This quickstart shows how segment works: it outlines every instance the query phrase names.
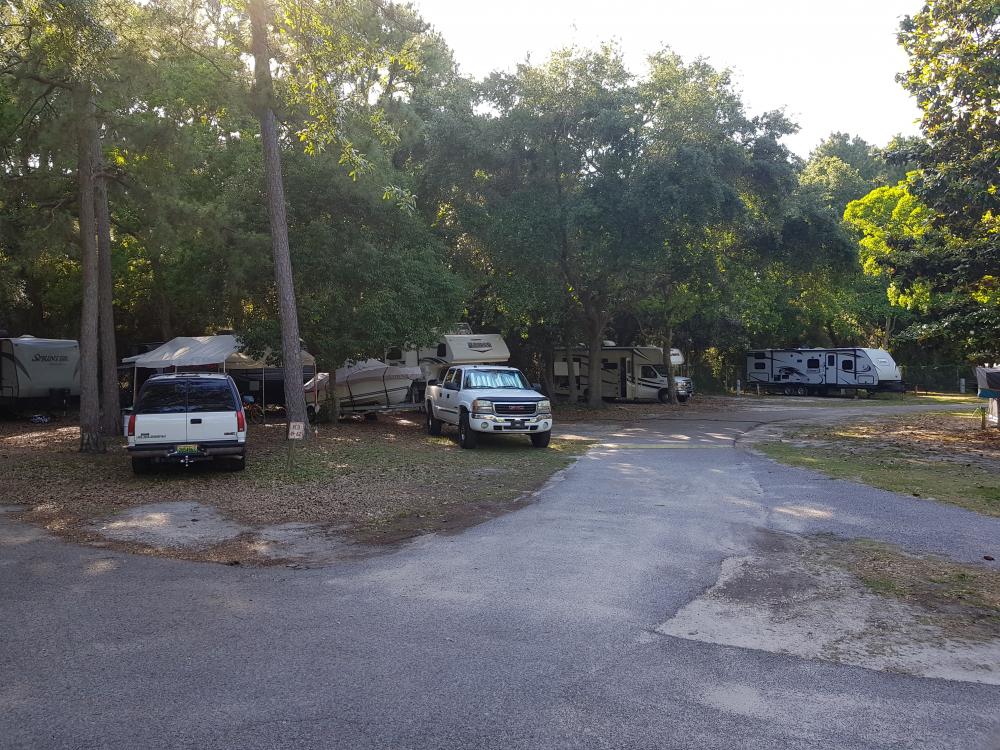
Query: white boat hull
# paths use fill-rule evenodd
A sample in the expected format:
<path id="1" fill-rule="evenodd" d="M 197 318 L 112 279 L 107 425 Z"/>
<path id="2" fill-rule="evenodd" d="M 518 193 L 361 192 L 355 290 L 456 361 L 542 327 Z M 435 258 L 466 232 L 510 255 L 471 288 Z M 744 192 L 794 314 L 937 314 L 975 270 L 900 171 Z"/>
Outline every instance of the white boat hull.
<path id="1" fill-rule="evenodd" d="M 409 397 L 413 380 L 421 377 L 419 368 L 398 367 L 376 360 L 368 360 L 356 364 L 338 368 L 333 392 L 343 408 L 391 406 L 406 402 Z M 319 373 L 315 379 L 308 382 L 305 387 L 308 403 L 318 402 L 321 409 L 328 400 L 330 373 Z"/>

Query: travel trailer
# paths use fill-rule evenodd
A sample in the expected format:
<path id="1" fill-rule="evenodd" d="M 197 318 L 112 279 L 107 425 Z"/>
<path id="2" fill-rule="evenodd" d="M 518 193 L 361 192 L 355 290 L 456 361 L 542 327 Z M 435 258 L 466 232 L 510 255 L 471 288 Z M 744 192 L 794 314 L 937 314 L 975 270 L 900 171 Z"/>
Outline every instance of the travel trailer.
<path id="1" fill-rule="evenodd" d="M 80 393 L 80 366 L 79 344 L 74 340 L 42 339 L 25 335 L 15 338 L 0 338 L 0 406 L 10 409 L 29 408 L 66 408 L 71 398 L 78 398 Z"/>
<path id="2" fill-rule="evenodd" d="M 611 342 L 607 342 L 602 351 L 602 398 L 634 401 L 651 400 L 668 401 L 668 378 L 662 348 L 642 346 L 616 346 Z M 586 397 L 589 392 L 589 349 L 582 347 L 572 350 L 573 373 L 577 383 L 577 392 Z M 564 350 L 556 350 L 554 362 L 555 394 L 569 396 L 569 369 Z M 675 376 L 678 400 L 684 402 L 692 395 L 693 386 L 689 378 Z M 682 353 L 676 348 L 671 350 L 670 366 L 676 367 L 685 362 Z"/>
<path id="3" fill-rule="evenodd" d="M 750 351 L 747 356 L 747 382 L 749 386 L 758 385 L 768 392 L 779 392 L 788 395 L 823 395 L 840 390 L 855 392 L 859 390 L 904 392 L 905 386 L 900 371 L 890 354 L 883 349 L 861 348 L 815 348 L 811 349 L 770 349 Z"/>

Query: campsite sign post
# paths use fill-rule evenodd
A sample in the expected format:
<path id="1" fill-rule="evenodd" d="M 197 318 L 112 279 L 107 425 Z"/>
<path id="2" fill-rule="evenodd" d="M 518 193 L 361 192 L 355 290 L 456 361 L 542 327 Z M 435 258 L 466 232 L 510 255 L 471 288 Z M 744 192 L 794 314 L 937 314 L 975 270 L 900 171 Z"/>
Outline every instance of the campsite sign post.
<path id="1" fill-rule="evenodd" d="M 289 470 L 293 468 L 294 458 L 294 446 L 296 442 L 304 439 L 305 435 L 305 422 L 289 422 L 287 437 L 289 444 L 288 462 L 287 465 Z"/>

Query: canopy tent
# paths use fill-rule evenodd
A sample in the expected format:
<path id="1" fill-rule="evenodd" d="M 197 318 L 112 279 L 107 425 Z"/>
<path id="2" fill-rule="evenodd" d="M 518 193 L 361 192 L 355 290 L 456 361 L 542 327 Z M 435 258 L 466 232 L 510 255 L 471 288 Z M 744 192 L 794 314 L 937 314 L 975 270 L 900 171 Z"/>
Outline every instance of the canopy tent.
<path id="1" fill-rule="evenodd" d="M 257 389 L 257 397 L 262 406 L 266 405 L 265 381 L 267 371 L 280 373 L 280 368 L 273 368 L 267 363 L 271 350 L 265 350 L 263 358 L 258 359 L 241 352 L 239 339 L 235 335 L 226 334 L 213 336 L 177 337 L 148 352 L 123 359 L 122 362 L 134 368 L 132 395 L 134 405 L 138 390 L 138 369 L 190 368 L 218 365 L 224 371 L 259 371 L 259 380 L 251 387 Z M 303 370 L 315 374 L 315 358 L 303 349 L 302 354 Z"/>
<path id="2" fill-rule="evenodd" d="M 270 366 L 266 363 L 271 351 L 265 351 L 263 358 L 257 359 L 241 352 L 238 338 L 233 335 L 218 335 L 214 336 L 177 337 L 149 352 L 122 359 L 123 363 L 132 364 L 135 368 L 156 369 L 217 365 L 221 365 L 225 370 L 246 369 L 260 369 Z M 315 358 L 307 352 L 302 350 L 302 362 L 304 367 L 315 367 Z"/>

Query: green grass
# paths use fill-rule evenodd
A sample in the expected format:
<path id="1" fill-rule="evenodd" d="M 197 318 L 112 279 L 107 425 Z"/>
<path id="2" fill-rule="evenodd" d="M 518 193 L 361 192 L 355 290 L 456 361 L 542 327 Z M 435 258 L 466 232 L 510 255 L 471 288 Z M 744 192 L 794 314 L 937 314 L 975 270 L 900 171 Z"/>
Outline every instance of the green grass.
<path id="1" fill-rule="evenodd" d="M 925 459 L 898 451 L 882 450 L 870 452 L 854 451 L 846 455 L 828 447 L 798 446 L 785 443 L 772 442 L 759 444 L 757 448 L 767 455 L 785 464 L 815 470 L 832 477 L 853 480 L 894 492 L 947 502 L 987 515 L 1000 516 L 1000 473 L 982 467 Z"/>

